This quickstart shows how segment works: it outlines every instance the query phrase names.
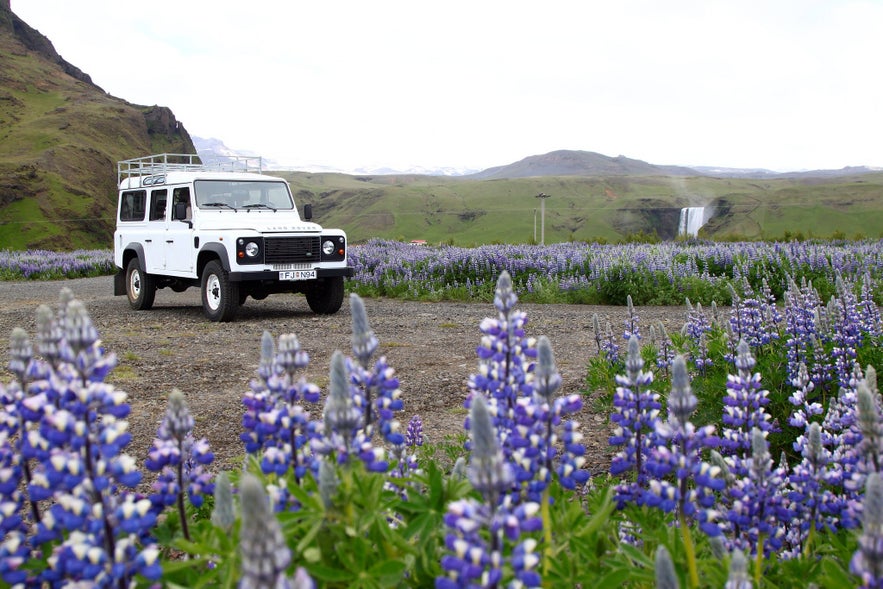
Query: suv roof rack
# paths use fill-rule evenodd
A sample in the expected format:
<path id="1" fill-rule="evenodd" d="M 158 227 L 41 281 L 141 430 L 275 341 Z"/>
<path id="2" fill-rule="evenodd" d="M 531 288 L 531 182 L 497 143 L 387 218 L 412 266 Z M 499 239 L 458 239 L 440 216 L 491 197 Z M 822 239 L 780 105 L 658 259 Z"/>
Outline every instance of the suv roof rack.
<path id="1" fill-rule="evenodd" d="M 227 156 L 210 163 L 203 163 L 199 155 L 195 154 L 185 154 L 163 153 L 120 161 L 118 163 L 118 185 L 125 179 L 142 177 L 173 172 L 188 172 L 211 171 L 262 173 L 262 156 Z"/>

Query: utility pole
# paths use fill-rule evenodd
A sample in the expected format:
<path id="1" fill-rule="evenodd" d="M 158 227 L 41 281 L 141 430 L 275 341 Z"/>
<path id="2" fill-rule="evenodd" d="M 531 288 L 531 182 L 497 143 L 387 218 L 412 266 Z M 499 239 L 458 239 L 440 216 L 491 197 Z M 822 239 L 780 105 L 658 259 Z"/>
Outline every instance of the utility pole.
<path id="1" fill-rule="evenodd" d="M 540 191 L 540 193 L 536 195 L 536 198 L 540 199 L 541 205 L 541 235 L 540 244 L 544 246 L 544 230 L 545 208 L 545 200 L 551 196 Z"/>
<path id="2" fill-rule="evenodd" d="M 537 210 L 535 207 L 534 211 L 533 224 L 533 243 L 536 244 L 537 240 Z"/>

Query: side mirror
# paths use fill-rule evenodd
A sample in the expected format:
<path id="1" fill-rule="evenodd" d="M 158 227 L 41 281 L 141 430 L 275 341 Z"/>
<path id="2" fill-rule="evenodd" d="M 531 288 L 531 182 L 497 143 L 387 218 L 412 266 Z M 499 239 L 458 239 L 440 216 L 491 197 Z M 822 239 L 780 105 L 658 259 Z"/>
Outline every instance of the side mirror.
<path id="1" fill-rule="evenodd" d="M 303 214 L 304 220 L 308 221 L 312 219 L 312 205 L 310 204 L 305 204 L 303 208 Z"/>
<path id="2" fill-rule="evenodd" d="M 188 223 L 188 228 L 193 229 L 193 224 L 192 220 L 187 218 L 187 213 L 188 203 L 177 202 L 179 203 L 175 203 L 172 213 L 172 221 L 176 220 Z"/>

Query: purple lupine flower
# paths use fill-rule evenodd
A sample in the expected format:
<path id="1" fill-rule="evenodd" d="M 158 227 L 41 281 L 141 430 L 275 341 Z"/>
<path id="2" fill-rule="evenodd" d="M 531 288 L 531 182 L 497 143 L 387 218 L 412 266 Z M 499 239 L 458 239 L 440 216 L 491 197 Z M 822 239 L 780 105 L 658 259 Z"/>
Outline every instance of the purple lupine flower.
<path id="1" fill-rule="evenodd" d="M 534 369 L 533 382 L 534 391 L 539 397 L 541 401 L 548 404 L 553 401 L 555 392 L 559 389 L 562 383 L 562 379 L 556 368 L 553 353 L 550 342 L 546 336 L 540 336 L 537 345 L 537 361 Z"/>
<path id="2" fill-rule="evenodd" d="M 735 348 L 739 342 L 745 341 L 751 349 L 767 344 L 772 340 L 771 332 L 772 326 L 766 325 L 763 309 L 763 303 L 754 297 L 750 286 L 747 280 L 743 280 L 742 288 L 744 297 L 739 295 L 730 284 L 730 291 L 733 301 L 730 313 L 729 326 L 731 337 L 731 343 Z"/>
<path id="3" fill-rule="evenodd" d="M 60 360 L 60 348 L 63 337 L 62 329 L 58 321 L 56 321 L 50 308 L 45 305 L 40 305 L 37 309 L 36 315 L 37 337 L 37 345 L 39 353 L 51 366 L 57 367 Z"/>
<path id="4" fill-rule="evenodd" d="M 503 455 L 515 470 L 516 485 L 510 490 L 513 501 L 540 501 L 553 473 L 557 473 L 560 483 L 569 489 L 588 480 L 588 471 L 583 469 L 585 450 L 576 424 L 565 418 L 581 408 L 581 399 L 576 395 L 554 398 L 562 383 L 548 339 L 542 336 L 536 340 L 527 337 L 523 328 L 527 321 L 526 314 L 515 310 L 516 297 L 507 271 L 499 276 L 495 301 L 498 319 L 485 319 L 480 327 L 484 335 L 477 351 L 479 356 L 479 373 L 469 378 L 470 395 L 467 399 L 468 407 L 477 396 L 483 396 L 488 404 Z M 471 422 L 467 420 L 466 428 L 471 429 Z"/>
<path id="5" fill-rule="evenodd" d="M 692 350 L 691 357 L 697 369 L 700 373 L 705 374 L 706 369 L 711 366 L 713 362 L 708 354 L 707 343 L 707 336 L 712 331 L 712 327 L 705 314 L 700 303 L 697 303 L 694 307 L 690 300 L 686 298 L 687 313 L 686 322 L 683 329 L 683 333 L 687 336 L 692 343 Z"/>
<path id="6" fill-rule="evenodd" d="M 331 363 L 329 392 L 323 412 L 323 423 L 316 428 L 315 433 L 310 439 L 311 450 L 314 454 L 328 457 L 332 455 L 338 464 L 344 464 L 355 458 L 360 459 L 371 472 L 386 472 L 389 466 L 383 448 L 372 444 L 370 433 L 363 429 L 363 415 L 357 404 L 358 396 L 350 378 L 352 365 L 340 351 L 336 351 L 332 354 Z"/>
<path id="7" fill-rule="evenodd" d="M 611 474 L 617 475 L 631 470 L 635 471 L 635 480 L 631 482 L 624 482 L 617 486 L 617 499 L 620 507 L 631 501 L 640 504 L 649 481 L 645 466 L 646 458 L 651 448 L 655 446 L 654 438 L 660 410 L 659 395 L 648 388 L 653 379 L 652 373 L 642 371 L 644 363 L 641 357 L 637 338 L 630 338 L 626 363 L 626 376 L 616 375 L 616 381 L 618 385 L 613 400 L 614 412 L 609 419 L 616 425 L 608 441 L 611 446 L 623 447 L 613 458 L 610 469 Z"/>
<path id="8" fill-rule="evenodd" d="M 436 578 L 435 585 L 437 589 L 465 588 L 479 586 L 498 586 L 503 579 L 505 561 L 504 546 L 514 544 L 509 560 L 515 577 L 522 587 L 540 587 L 541 580 L 536 570 L 540 558 L 535 552 L 536 542 L 529 538 L 519 542 L 522 533 L 536 531 L 542 528 L 542 520 L 538 518 L 539 504 L 532 502 L 516 504 L 501 501 L 514 485 L 514 475 L 498 443 L 488 405 L 483 395 L 476 395 L 470 408 L 471 438 L 471 455 L 468 470 L 469 481 L 482 497 L 482 501 L 467 499 L 452 502 L 443 520 L 449 530 L 445 542 L 448 553 L 440 559 L 443 575 Z"/>
<path id="9" fill-rule="evenodd" d="M 308 441 L 310 434 L 310 406 L 320 400 L 320 390 L 315 384 L 307 381 L 300 373 L 308 365 L 309 357 L 294 334 L 283 334 L 278 337 L 278 347 L 269 332 L 265 331 L 262 336 L 260 361 L 256 374 L 243 398 L 246 410 L 243 416 L 243 427 L 245 431 L 240 436 L 248 453 L 260 453 L 262 470 L 266 474 L 274 473 L 281 476 L 291 468 L 298 483 L 314 465 Z"/>
<path id="10" fill-rule="evenodd" d="M 723 589 L 752 589 L 753 584 L 748 573 L 748 569 L 747 560 L 743 551 L 737 548 L 733 552 L 730 562 L 730 566 L 726 583 Z"/>
<path id="11" fill-rule="evenodd" d="M 288 589 L 294 586 L 293 581 L 285 575 L 291 560 L 291 553 L 286 543 L 280 524 L 272 510 L 265 489 L 253 475 L 245 474 L 240 487 L 242 519 L 239 541 L 241 556 L 241 575 L 238 585 L 239 589 L 262 589 L 269 588 Z M 300 571 L 299 586 L 310 586 L 304 577 L 304 573 Z"/>
<path id="12" fill-rule="evenodd" d="M 791 382 L 795 390 L 788 399 L 790 403 L 796 407 L 789 419 L 789 424 L 794 427 L 801 428 L 805 428 L 812 417 L 816 415 L 821 415 L 824 410 L 821 403 L 810 400 L 815 386 L 810 377 L 805 364 L 801 362 L 795 377 Z"/>
<path id="13" fill-rule="evenodd" d="M 676 354 L 675 349 L 667 330 L 660 320 L 655 327 L 651 324 L 650 331 L 650 336 L 651 342 L 656 350 L 656 367 L 662 371 L 663 375 L 668 376 L 671 365 L 674 360 Z"/>
<path id="14" fill-rule="evenodd" d="M 483 396 L 477 395 L 472 401 L 470 409 L 471 457 L 468 473 L 468 477 L 473 487 L 481 493 L 486 503 L 495 506 L 499 503 L 503 495 L 511 490 L 514 480 L 511 464 L 507 462 L 499 446 L 488 405 Z"/>
<path id="15" fill-rule="evenodd" d="M 750 459 L 745 461 L 745 474 L 736 477 L 732 484 L 728 487 L 722 499 L 724 516 L 731 548 L 739 548 L 750 554 L 768 555 L 782 548 L 786 531 L 783 522 L 789 522 L 792 516 L 787 507 L 787 498 L 784 491 L 786 473 L 782 467 L 774 467 L 764 432 L 755 426 L 751 431 L 752 452 Z"/>
<path id="16" fill-rule="evenodd" d="M 20 385 L 26 381 L 30 366 L 33 360 L 33 349 L 31 343 L 25 330 L 17 327 L 11 330 L 9 342 L 9 358 L 8 369 L 13 374 Z"/>
<path id="17" fill-rule="evenodd" d="M 524 327 L 527 322 L 527 314 L 514 309 L 517 299 L 508 272 L 503 271 L 498 279 L 494 302 L 498 314 L 497 318 L 485 318 L 479 326 L 482 336 L 480 344 L 476 350 L 479 360 L 479 372 L 471 375 L 468 384 L 470 390 L 484 394 L 494 405 L 495 423 L 498 428 L 511 429 L 516 404 L 519 397 L 525 394 L 527 387 L 527 373 L 531 362 L 536 356 L 535 341 L 526 337 Z"/>
<path id="18" fill-rule="evenodd" d="M 4 519 L 4 541 L 0 549 L 0 570 L 6 582 L 55 585 L 61 580 L 106 585 L 126 585 L 139 574 L 155 580 L 162 573 L 157 561 L 158 552 L 147 536 L 157 519 L 148 501 L 132 491 L 142 479 L 134 460 L 123 452 L 131 439 L 125 419 L 129 412 L 127 395 L 102 381 L 117 363 L 114 355 L 105 353 L 95 328 L 83 304 L 73 298 L 71 291 L 64 288 L 60 296 L 63 305 L 54 321 L 44 308 L 38 312 L 39 345 L 48 355 L 43 360 L 25 359 L 25 340 L 10 347 L 16 364 L 27 367 L 20 380 L 0 393 L 4 400 L 0 461 L 10 466 L 18 488 L 11 497 L 17 512 L 28 516 Z M 56 542 L 45 569 L 22 569 L 20 561 L 49 541 Z M 8 451 L 15 447 L 22 455 L 17 462 L 8 460 Z M 6 477 L 3 502 L 6 508 L 12 477 Z M 30 512 L 20 511 L 26 500 L 22 488 L 30 499 Z M 10 446 L 10 433 L 14 431 L 17 446 Z M 27 381 L 27 392 L 20 388 Z"/>
<path id="19" fill-rule="evenodd" d="M 857 309 L 860 319 L 861 330 L 868 338 L 875 338 L 883 334 L 883 319 L 881 319 L 881 314 L 874 300 L 873 283 L 869 272 L 865 272 L 862 282 L 860 298 Z"/>
<path id="20" fill-rule="evenodd" d="M 558 479 L 562 486 L 571 489 L 588 481 L 589 473 L 583 467 L 585 463 L 585 447 L 581 444 L 582 437 L 575 422 L 565 419 L 567 415 L 575 413 L 582 407 L 582 399 L 576 394 L 555 398 L 554 394 L 560 386 L 561 378 L 556 368 L 550 341 L 542 335 L 537 342 L 537 361 L 534 367 L 532 383 L 535 394 L 519 398 L 515 413 L 516 428 L 509 432 L 501 432 L 501 438 L 513 448 L 509 455 L 516 466 L 516 476 L 525 488 L 527 498 L 532 501 L 542 501 L 541 495 L 548 485 L 553 471 L 558 475 Z"/>
<path id="21" fill-rule="evenodd" d="M 879 396 L 876 392 L 872 392 L 871 387 L 876 388 L 876 372 L 869 366 L 872 377 L 871 382 L 866 378 L 859 382 L 856 389 L 854 412 L 854 422 L 850 428 L 854 435 L 853 439 L 847 438 L 847 443 L 855 440 L 852 451 L 841 452 L 839 456 L 847 458 L 852 467 L 845 474 L 843 484 L 847 490 L 857 492 L 864 487 L 866 477 L 873 472 L 883 473 L 883 424 Z"/>
<path id="22" fill-rule="evenodd" d="M 623 334 L 623 338 L 627 343 L 633 335 L 640 340 L 641 338 L 639 326 L 639 316 L 635 313 L 631 295 L 629 294 L 626 299 L 627 305 L 627 316 L 625 322 L 625 329 Z"/>
<path id="23" fill-rule="evenodd" d="M 598 354 L 604 357 L 611 365 L 616 364 L 619 360 L 619 352 L 620 346 L 616 343 L 609 320 L 606 325 L 606 331 L 603 332 L 598 314 L 594 313 L 592 318 L 596 344 L 598 349 Z"/>
<path id="24" fill-rule="evenodd" d="M 214 525 L 221 528 L 227 532 L 231 529 L 235 522 L 236 517 L 233 496 L 233 488 L 229 476 L 227 472 L 220 472 L 215 480 L 214 487 L 214 502 L 211 516 L 211 520 Z"/>
<path id="25" fill-rule="evenodd" d="M 678 579 L 671 556 L 667 548 L 662 543 L 657 547 L 655 559 L 655 585 L 656 589 L 679 589 L 680 585 Z"/>
<path id="26" fill-rule="evenodd" d="M 602 351 L 602 332 L 599 317 L 597 313 L 593 313 L 592 320 L 593 329 L 594 337 L 596 344 L 596 352 L 600 355 Z"/>
<path id="27" fill-rule="evenodd" d="M 350 303 L 352 318 L 352 347 L 354 356 L 363 367 L 367 368 L 370 364 L 370 359 L 379 345 L 379 341 L 370 327 L 363 301 L 357 294 L 351 292 L 350 299 Z"/>
<path id="28" fill-rule="evenodd" d="M 874 472 L 867 478 L 864 497 L 862 504 L 862 533 L 859 539 L 859 545 L 850 562 L 850 571 L 861 578 L 861 583 L 860 587 L 870 589 L 883 589 L 883 480 L 880 473 Z"/>
<path id="29" fill-rule="evenodd" d="M 353 402 L 347 370 L 345 356 L 339 351 L 335 351 L 330 362 L 330 379 L 329 394 L 324 407 L 323 416 L 326 437 L 340 436 L 340 445 L 343 449 L 344 457 L 354 450 L 353 441 L 355 433 L 361 425 L 361 414 Z"/>
<path id="30" fill-rule="evenodd" d="M 415 451 L 410 451 L 424 444 L 422 419 L 418 415 L 414 415 L 409 421 L 406 431 L 404 441 L 402 444 L 393 445 L 390 449 L 390 453 L 397 466 L 392 472 L 392 476 L 402 477 L 409 472 L 414 472 L 418 470 L 417 455 Z"/>
<path id="31" fill-rule="evenodd" d="M 761 280 L 761 288 L 757 296 L 760 302 L 760 306 L 764 324 L 767 328 L 768 336 L 770 340 L 779 340 L 779 334 L 776 326 L 781 322 L 783 318 L 776 303 L 776 300 L 765 276 Z"/>
<path id="32" fill-rule="evenodd" d="M 423 422 L 419 415 L 414 415 L 409 421 L 406 433 L 406 445 L 410 447 L 417 447 L 422 446 L 424 442 L 423 431 Z"/>
<path id="33" fill-rule="evenodd" d="M 794 467 L 788 478 L 789 487 L 788 498 L 794 513 L 787 542 L 790 546 L 787 556 L 796 557 L 810 549 L 811 537 L 815 530 L 836 530 L 839 526 L 839 517 L 844 506 L 842 498 L 830 489 L 830 451 L 823 445 L 821 426 L 814 422 L 807 425 L 805 434 L 801 436 L 795 444 L 795 449 L 801 451 L 802 461 Z"/>
<path id="34" fill-rule="evenodd" d="M 385 441 L 392 445 L 403 445 L 406 437 L 400 432 L 401 425 L 394 415 L 404 408 L 398 379 L 393 368 L 388 365 L 385 357 L 380 357 L 369 371 L 360 364 L 347 363 L 351 381 L 354 387 L 354 401 L 363 418 L 362 428 L 368 437 L 373 437 L 374 433 L 379 433 Z"/>
<path id="35" fill-rule="evenodd" d="M 793 280 L 789 281 L 789 287 L 784 296 L 784 313 L 786 338 L 785 345 L 787 360 L 787 376 L 792 381 L 798 378 L 799 365 L 812 366 L 813 350 L 817 350 L 819 330 L 816 320 L 816 315 L 822 303 L 816 290 L 804 279 L 799 288 Z M 814 381 L 814 386 L 821 386 L 821 382 Z"/>
<path id="36" fill-rule="evenodd" d="M 352 318 L 352 348 L 356 362 L 348 361 L 347 366 L 354 389 L 353 394 L 354 403 L 362 416 L 362 430 L 365 436 L 370 441 L 377 432 L 393 449 L 393 454 L 399 456 L 404 453 L 405 436 L 401 433 L 399 421 L 395 418 L 395 414 L 403 409 L 401 393 L 394 369 L 388 365 L 385 357 L 381 357 L 371 365 L 371 358 L 380 343 L 370 328 L 363 300 L 353 292 L 350 296 Z"/>
<path id="37" fill-rule="evenodd" d="M 715 434 L 714 426 L 696 427 L 690 419 L 696 408 L 698 402 L 691 389 L 684 356 L 677 356 L 673 364 L 671 393 L 668 398 L 668 418 L 666 422 L 657 419 L 655 426 L 655 446 L 651 448 L 646 461 L 645 470 L 652 478 L 641 500 L 645 504 L 667 511 L 676 511 L 680 519 L 697 521 L 702 529 L 710 536 L 720 535 L 720 530 L 714 522 L 715 493 L 723 489 L 725 484 L 720 468 L 703 460 L 702 454 L 706 449 L 718 447 L 720 441 Z"/>
<path id="38" fill-rule="evenodd" d="M 859 521 L 855 506 L 858 502 L 864 476 L 867 472 L 864 462 L 858 448 L 862 438 L 856 416 L 857 388 L 864 378 L 858 365 L 855 365 L 850 387 L 840 389 L 839 394 L 829 402 L 829 406 L 821 425 L 822 443 L 831 453 L 830 470 L 825 479 L 841 498 L 843 507 L 840 523 L 841 527 L 850 528 L 858 527 Z"/>
<path id="39" fill-rule="evenodd" d="M 766 433 L 777 429 L 766 409 L 769 402 L 769 392 L 761 387 L 761 374 L 752 372 L 756 363 L 747 343 L 743 340 L 739 343 L 735 364 L 739 374 L 727 376 L 727 393 L 723 400 L 724 405 L 722 441 L 722 455 L 734 457 L 731 466 L 737 474 L 745 474 L 746 468 L 741 464 L 752 449 L 752 429 L 757 428 Z"/>
<path id="40" fill-rule="evenodd" d="M 148 470 L 160 473 L 153 487 L 154 492 L 151 496 L 151 500 L 160 511 L 166 506 L 176 504 L 181 522 L 184 538 L 190 539 L 184 501 L 185 492 L 194 507 L 203 505 L 204 495 L 213 493 L 214 488 L 209 474 L 204 467 L 212 462 L 214 458 L 205 439 L 195 440 L 193 436 L 194 420 L 190 412 L 183 394 L 180 390 L 174 388 L 169 397 L 168 409 L 161 423 L 145 464 Z"/>

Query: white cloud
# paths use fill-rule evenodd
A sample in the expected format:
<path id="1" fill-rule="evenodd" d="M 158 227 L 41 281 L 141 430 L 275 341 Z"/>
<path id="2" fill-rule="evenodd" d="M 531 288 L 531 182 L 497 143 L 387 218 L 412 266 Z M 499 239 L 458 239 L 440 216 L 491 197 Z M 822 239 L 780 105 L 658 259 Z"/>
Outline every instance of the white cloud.
<path id="1" fill-rule="evenodd" d="M 877 144 L 883 121 L 876 113 L 883 98 L 883 81 L 874 63 L 883 52 L 883 3 L 857 0 L 795 0 L 765 1 L 687 0 L 559 1 L 339 1 L 322 2 L 159 0 L 146 4 L 105 0 L 12 0 L 13 11 L 51 39 L 59 53 L 110 93 L 135 103 L 168 105 L 193 135 L 220 138 L 233 148 L 257 152 L 275 160 L 352 167 L 368 165 L 494 166 L 555 149 L 583 149 L 668 164 L 761 167 L 776 169 L 833 168 L 849 165 L 883 165 Z"/>

